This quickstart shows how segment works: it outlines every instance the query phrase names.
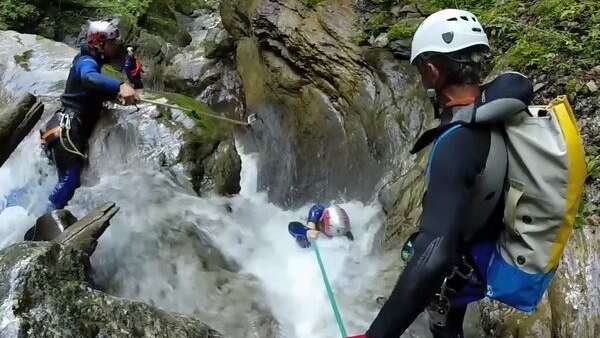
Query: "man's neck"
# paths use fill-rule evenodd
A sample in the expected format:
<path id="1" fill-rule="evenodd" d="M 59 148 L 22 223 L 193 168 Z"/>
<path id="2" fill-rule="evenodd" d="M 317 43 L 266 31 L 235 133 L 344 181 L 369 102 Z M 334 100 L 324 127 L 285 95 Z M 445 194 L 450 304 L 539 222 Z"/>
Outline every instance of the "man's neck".
<path id="1" fill-rule="evenodd" d="M 459 106 L 464 106 L 469 105 L 474 103 L 477 97 L 479 97 L 481 93 L 478 85 L 468 84 L 470 85 L 454 85 L 446 87 L 440 91 L 439 100 L 441 106 L 445 108 L 449 108 Z"/>

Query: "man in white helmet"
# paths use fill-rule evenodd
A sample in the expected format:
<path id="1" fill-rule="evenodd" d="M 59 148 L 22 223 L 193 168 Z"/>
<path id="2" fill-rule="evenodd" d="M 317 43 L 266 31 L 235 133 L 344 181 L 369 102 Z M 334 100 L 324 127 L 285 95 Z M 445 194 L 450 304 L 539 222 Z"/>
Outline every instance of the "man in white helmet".
<path id="1" fill-rule="evenodd" d="M 122 49 L 118 27 L 112 21 L 91 21 L 88 26 L 85 43 L 81 46 L 80 53 L 74 58 L 66 84 L 64 93 L 61 97 L 62 106 L 49 122 L 41 136 L 43 143 L 58 171 L 58 182 L 54 189 L 49 197 L 48 211 L 64 208 L 67 204 L 80 184 L 80 177 L 86 158 L 85 153 L 88 139 L 91 134 L 103 108 L 103 104 L 107 101 L 117 100 L 125 105 L 132 104 L 138 100 L 136 93 L 131 86 L 101 73 L 102 66 L 118 56 Z"/>
<path id="2" fill-rule="evenodd" d="M 472 13 L 462 10 L 448 9 L 432 14 L 418 27 L 412 42 L 411 63 L 417 67 L 422 77 L 423 84 L 435 108 L 435 115 L 441 121 L 439 126 L 424 133 L 413 149 L 414 153 L 433 143 L 427 173 L 427 191 L 423 201 L 423 211 L 419 230 L 405 247 L 410 254 L 402 253 L 408 262 L 395 287 L 366 334 L 354 338 L 399 338 L 424 309 L 429 313 L 431 330 L 435 338 L 463 337 L 462 326 L 467 304 L 483 298 L 486 291 L 486 269 L 493 245 L 502 229 L 504 181 L 507 169 L 506 146 L 501 135 L 495 131 L 493 124 L 476 124 L 477 113 L 497 109 L 516 113 L 525 109 L 532 99 L 533 92 L 530 81 L 519 73 L 508 73 L 485 85 L 480 85 L 484 58 L 489 51 L 488 39 L 478 19 Z"/>

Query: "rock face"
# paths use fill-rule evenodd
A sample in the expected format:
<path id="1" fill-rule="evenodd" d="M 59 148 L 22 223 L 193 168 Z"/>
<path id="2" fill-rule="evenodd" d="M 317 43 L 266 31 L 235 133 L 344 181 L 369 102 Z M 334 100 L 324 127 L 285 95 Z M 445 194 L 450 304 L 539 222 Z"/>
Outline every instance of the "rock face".
<path id="1" fill-rule="evenodd" d="M 234 43 L 232 38 L 223 26 L 219 12 L 214 9 L 202 9 L 195 12 L 195 17 L 187 20 L 185 26 L 191 34 L 192 39 L 191 43 L 171 59 L 166 69 L 164 78 L 165 86 L 171 90 L 193 96 L 219 110 L 229 113 L 230 117 L 239 118 L 244 117 L 244 108 L 241 81 L 234 68 Z"/>
<path id="2" fill-rule="evenodd" d="M 5 162 L 24 137 L 25 137 L 39 120 L 43 112 L 43 105 L 37 101 L 35 97 L 29 93 L 19 98 L 15 103 L 4 109 L 0 108 L 0 166 Z"/>
<path id="3" fill-rule="evenodd" d="M 9 96 L 15 96 L 24 92 L 30 92 L 35 95 L 60 95 L 64 88 L 67 74 L 76 51 L 67 47 L 63 44 L 33 35 L 21 34 L 11 31 L 0 31 L 0 87 L 0 91 Z"/>
<path id="4" fill-rule="evenodd" d="M 0 337 L 55 337 L 177 337 L 214 338 L 223 336 L 200 322 L 177 314 L 167 313 L 145 304 L 116 298 L 92 289 L 86 281 L 87 256 L 83 252 L 46 242 L 24 242 L 12 246 L 0 252 L 0 314 L 3 319 L 0 323 Z"/>
<path id="5" fill-rule="evenodd" d="M 223 0 L 220 6 L 224 25 L 237 41 L 236 65 L 243 82 L 245 101 L 248 113 L 257 113 L 262 122 L 253 126 L 253 135 L 257 149 L 262 155 L 259 171 L 259 187 L 268 190 L 272 200 L 287 206 L 297 205 L 310 201 L 327 201 L 343 196 L 348 199 L 369 200 L 377 190 L 391 179 L 403 176 L 416 166 L 416 160 L 407 154 L 412 142 L 427 124 L 427 106 L 415 74 L 408 64 L 397 60 L 387 51 L 375 49 L 363 49 L 351 43 L 356 15 L 352 1 L 326 2 L 312 9 L 297 0 L 245 0 L 241 1 Z"/>

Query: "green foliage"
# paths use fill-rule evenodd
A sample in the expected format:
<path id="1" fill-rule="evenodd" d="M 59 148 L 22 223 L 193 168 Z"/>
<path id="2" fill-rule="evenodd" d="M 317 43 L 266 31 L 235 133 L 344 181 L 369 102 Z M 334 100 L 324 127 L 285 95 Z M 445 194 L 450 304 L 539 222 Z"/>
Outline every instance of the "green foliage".
<path id="1" fill-rule="evenodd" d="M 587 157 L 586 155 L 587 175 L 588 179 L 591 179 L 596 180 L 600 179 L 600 155 L 588 155 Z"/>
<path id="2" fill-rule="evenodd" d="M 21 30 L 28 28 L 28 26 L 34 25 L 40 17 L 40 13 L 38 7 L 38 1 L 12 0 L 2 0 L 0 3 L 0 25 L 10 29 Z"/>
<path id="3" fill-rule="evenodd" d="M 174 36 L 178 26 L 173 12 L 173 8 L 185 8 L 189 11 L 192 6 L 204 4 L 208 0 L 186 0 L 182 1 L 172 0 L 52 0 L 46 1 L 0 0 L 0 28 L 15 30 L 28 33 L 44 33 L 47 37 L 61 39 L 65 34 L 76 35 L 85 20 L 116 16 L 128 18 L 133 22 L 145 21 L 141 25 L 160 35 L 166 38 Z"/>

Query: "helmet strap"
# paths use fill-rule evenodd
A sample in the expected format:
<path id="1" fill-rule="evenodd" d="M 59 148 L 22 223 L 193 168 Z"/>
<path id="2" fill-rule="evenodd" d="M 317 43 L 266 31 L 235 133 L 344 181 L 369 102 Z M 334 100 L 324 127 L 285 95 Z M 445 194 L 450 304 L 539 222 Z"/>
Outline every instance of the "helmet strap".
<path id="1" fill-rule="evenodd" d="M 427 89 L 427 95 L 429 98 L 431 103 L 432 103 L 434 110 L 434 118 L 439 119 L 441 115 L 439 102 L 438 100 L 437 93 L 435 89 Z"/>

